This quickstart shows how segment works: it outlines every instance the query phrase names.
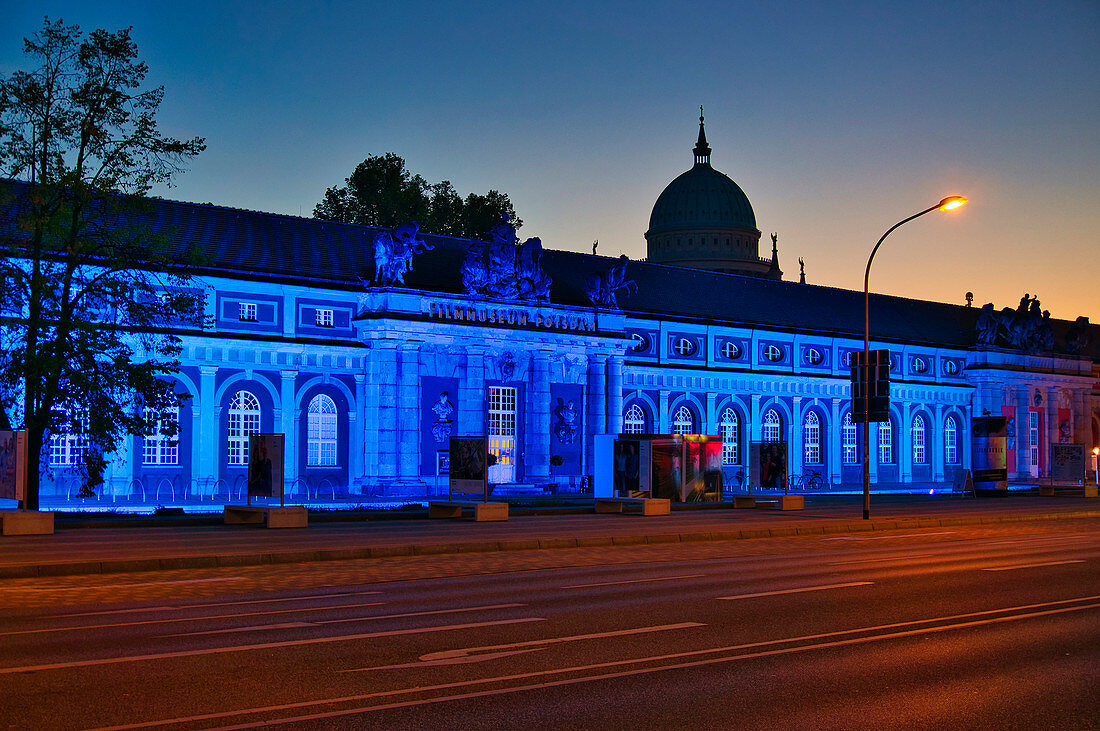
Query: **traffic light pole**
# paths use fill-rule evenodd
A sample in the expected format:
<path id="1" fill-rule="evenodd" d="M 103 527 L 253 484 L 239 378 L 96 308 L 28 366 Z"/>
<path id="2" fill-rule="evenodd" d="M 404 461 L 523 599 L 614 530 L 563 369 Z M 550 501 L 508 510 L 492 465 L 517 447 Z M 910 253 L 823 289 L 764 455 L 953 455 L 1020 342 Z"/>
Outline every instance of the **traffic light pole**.
<path id="1" fill-rule="evenodd" d="M 864 367 L 860 374 L 862 380 L 863 404 L 863 520 L 870 520 L 869 466 L 869 438 L 870 434 L 869 407 L 870 392 L 869 333 L 869 274 L 874 257 L 880 247 L 887 237 L 896 229 L 902 225 L 916 218 L 938 209 L 945 202 L 940 203 L 911 216 L 897 223 L 885 232 L 876 244 L 868 259 L 865 272 L 864 305 Z"/>

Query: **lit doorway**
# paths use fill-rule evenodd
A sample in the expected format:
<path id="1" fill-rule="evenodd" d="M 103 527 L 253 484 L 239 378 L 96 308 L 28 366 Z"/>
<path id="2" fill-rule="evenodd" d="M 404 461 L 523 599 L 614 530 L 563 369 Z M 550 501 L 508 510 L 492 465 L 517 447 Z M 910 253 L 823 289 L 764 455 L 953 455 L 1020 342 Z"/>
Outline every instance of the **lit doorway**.
<path id="1" fill-rule="evenodd" d="M 488 469 L 488 482 L 492 484 L 510 483 L 516 480 L 516 460 L 515 456 L 516 438 L 516 388 L 503 386 L 490 386 L 488 390 L 488 419 L 487 424 L 488 452 L 496 461 Z"/>

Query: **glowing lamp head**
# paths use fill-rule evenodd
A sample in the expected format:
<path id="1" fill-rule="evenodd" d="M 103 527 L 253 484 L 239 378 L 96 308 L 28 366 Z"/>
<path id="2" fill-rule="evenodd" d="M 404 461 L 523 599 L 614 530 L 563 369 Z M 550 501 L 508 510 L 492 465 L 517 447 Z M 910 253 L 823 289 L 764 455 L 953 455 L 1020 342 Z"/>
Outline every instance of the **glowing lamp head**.
<path id="1" fill-rule="evenodd" d="M 962 207 L 968 203 L 968 199 L 961 196 L 949 196 L 940 201 L 938 208 L 942 211 L 950 211 Z"/>
<path id="2" fill-rule="evenodd" d="M 1100 455 L 1100 447 L 1094 447 L 1092 450 L 1093 455 Z"/>

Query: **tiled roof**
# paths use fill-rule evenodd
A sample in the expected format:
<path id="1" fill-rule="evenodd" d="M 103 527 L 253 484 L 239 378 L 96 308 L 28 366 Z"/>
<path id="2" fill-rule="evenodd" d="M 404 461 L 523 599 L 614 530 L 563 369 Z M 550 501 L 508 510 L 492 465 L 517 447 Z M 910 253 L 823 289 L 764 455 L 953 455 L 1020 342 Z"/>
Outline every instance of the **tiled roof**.
<path id="1" fill-rule="evenodd" d="M 238 276 L 262 275 L 357 285 L 373 276 L 372 242 L 377 228 L 216 206 L 154 199 L 149 212 L 141 215 L 144 224 L 155 233 L 172 233 L 173 249 L 197 245 L 204 250 L 208 269 Z M 637 294 L 619 293 L 619 305 L 628 312 L 649 316 L 863 337 L 863 292 L 632 261 L 626 275 L 637 283 Z M 870 305 L 872 338 L 951 347 L 968 347 L 974 343 L 972 331 L 979 312 L 978 308 L 873 294 Z M 469 241 L 423 234 L 435 248 L 416 257 L 405 282 L 406 287 L 453 294 L 462 293 L 461 266 Z M 591 306 L 585 295 L 585 279 L 618 263 L 614 258 L 546 249 L 541 264 L 553 280 L 549 296 L 554 303 L 578 306 Z M 1090 354 L 1100 358 L 1100 325 L 1091 326 Z M 14 235 L 10 205 L 0 218 L 6 236 Z M 1055 320 L 1055 340 L 1061 343 L 1071 322 Z"/>

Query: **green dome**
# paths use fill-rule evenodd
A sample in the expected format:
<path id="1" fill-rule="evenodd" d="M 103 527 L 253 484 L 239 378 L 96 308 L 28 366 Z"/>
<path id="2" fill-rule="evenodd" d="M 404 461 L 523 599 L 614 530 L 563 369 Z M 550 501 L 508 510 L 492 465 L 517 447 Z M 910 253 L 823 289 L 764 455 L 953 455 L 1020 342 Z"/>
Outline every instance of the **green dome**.
<path id="1" fill-rule="evenodd" d="M 711 167 L 708 162 L 697 162 L 692 169 L 685 172 L 672 181 L 659 196 L 652 210 L 649 226 L 649 233 L 658 233 L 674 229 L 695 228 L 741 228 L 756 229 L 755 215 L 746 195 L 736 183 L 724 174 Z"/>

